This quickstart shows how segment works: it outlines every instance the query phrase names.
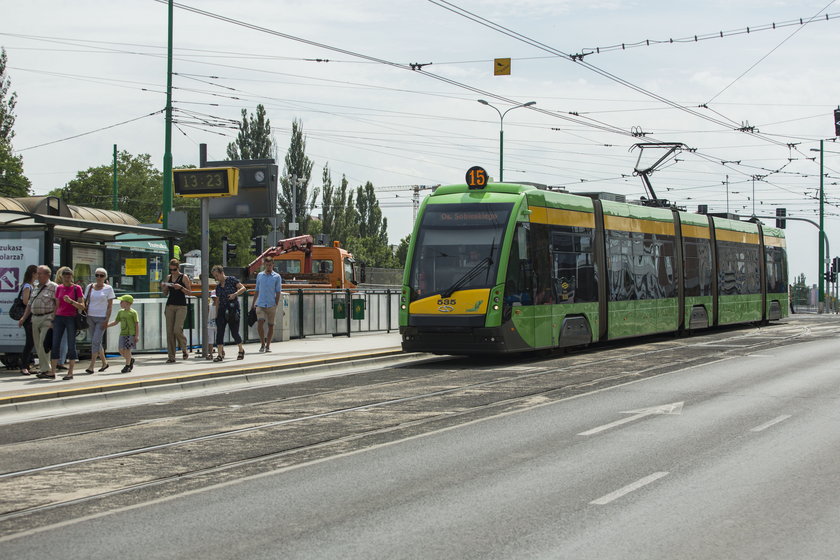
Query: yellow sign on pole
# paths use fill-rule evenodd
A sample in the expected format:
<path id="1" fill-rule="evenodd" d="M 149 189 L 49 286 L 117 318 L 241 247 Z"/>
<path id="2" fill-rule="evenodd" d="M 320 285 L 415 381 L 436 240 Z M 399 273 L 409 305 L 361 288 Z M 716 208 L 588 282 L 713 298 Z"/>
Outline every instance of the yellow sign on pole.
<path id="1" fill-rule="evenodd" d="M 498 76 L 503 75 L 511 75 L 511 58 L 498 58 L 494 60 L 494 75 Z"/>
<path id="2" fill-rule="evenodd" d="M 127 258 L 125 261 L 125 276 L 143 276 L 147 275 L 147 258 Z"/>

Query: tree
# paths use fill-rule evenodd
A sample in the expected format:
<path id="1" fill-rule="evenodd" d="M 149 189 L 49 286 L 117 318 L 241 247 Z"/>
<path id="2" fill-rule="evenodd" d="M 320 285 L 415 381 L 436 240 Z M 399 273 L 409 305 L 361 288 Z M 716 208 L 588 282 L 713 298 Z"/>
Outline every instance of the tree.
<path id="1" fill-rule="evenodd" d="M 274 152 L 275 141 L 272 135 L 270 121 L 266 116 L 265 109 L 262 104 L 257 104 L 256 114 L 248 117 L 246 109 L 242 109 L 242 121 L 239 125 L 239 132 L 235 141 L 227 145 L 227 157 L 231 160 L 240 160 L 263 159 L 271 158 Z"/>
<path id="2" fill-rule="evenodd" d="M 290 223 L 293 219 L 300 224 L 297 234 L 302 234 L 308 230 L 310 215 L 314 208 L 319 192 L 317 187 L 309 194 L 309 184 L 313 163 L 305 154 L 305 139 L 300 121 L 294 120 L 292 124 L 292 131 L 289 148 L 284 161 L 284 172 L 280 179 L 280 193 L 278 193 L 278 204 L 285 220 Z"/>
<path id="3" fill-rule="evenodd" d="M 400 267 L 405 267 L 411 238 L 411 233 L 405 237 L 401 239 L 400 243 L 396 251 L 396 258 Z"/>
<path id="4" fill-rule="evenodd" d="M 321 190 L 322 202 L 322 208 L 321 221 L 322 231 L 332 236 L 335 222 L 335 211 L 333 205 L 333 200 L 335 189 L 332 183 L 332 179 L 328 163 L 322 169 L 322 185 Z"/>
<path id="5" fill-rule="evenodd" d="M 381 243 L 387 245 L 387 218 L 383 217 L 373 186 L 372 182 L 368 182 L 363 186 L 358 187 L 356 195 L 356 204 L 359 217 L 359 236 L 365 238 L 369 237 L 376 240 Z"/>
<path id="6" fill-rule="evenodd" d="M 242 108 L 242 121 L 239 125 L 239 132 L 235 141 L 227 145 L 227 159 L 234 160 L 268 159 L 272 158 L 277 146 L 272 134 L 270 122 L 266 115 L 265 109 L 262 104 L 258 104 L 255 115 L 248 117 L 247 110 Z M 254 237 L 267 234 L 270 229 L 268 220 L 264 218 L 253 218 L 251 222 L 251 237 Z"/>
<path id="7" fill-rule="evenodd" d="M 358 218 L 358 235 L 347 240 L 348 249 L 353 253 L 355 257 L 373 267 L 393 268 L 397 266 L 397 261 L 388 244 L 387 227 L 387 219 L 383 217 L 372 183 L 368 182 L 363 186 L 358 187 L 356 194 L 356 210 Z"/>
<path id="8" fill-rule="evenodd" d="M 162 190 L 162 173 L 153 165 L 149 154 L 133 156 L 125 150 L 117 154 L 118 191 L 118 209 L 136 218 L 142 223 L 156 223 L 161 210 Z M 96 167 L 92 167 L 78 173 L 65 187 L 54 190 L 50 195 L 62 198 L 66 203 L 96 208 L 112 209 L 112 186 L 113 182 L 112 163 Z"/>
<path id="9" fill-rule="evenodd" d="M 13 152 L 12 143 L 15 119 L 14 110 L 16 105 L 17 97 L 15 92 L 8 93 L 11 83 L 7 75 L 6 70 L 7 55 L 4 48 L 0 48 L 0 196 L 16 197 L 27 196 L 31 194 L 31 184 L 28 178 L 24 175 L 22 156 L 15 156 Z"/>
<path id="10" fill-rule="evenodd" d="M 325 232 L 331 234 L 331 239 L 340 241 L 343 245 L 347 246 L 350 240 L 358 237 L 359 233 L 359 217 L 353 202 L 353 193 L 349 188 L 349 183 L 345 176 L 342 176 L 341 184 L 336 188 L 331 197 L 330 212 L 332 216 L 331 230 L 325 228 Z"/>

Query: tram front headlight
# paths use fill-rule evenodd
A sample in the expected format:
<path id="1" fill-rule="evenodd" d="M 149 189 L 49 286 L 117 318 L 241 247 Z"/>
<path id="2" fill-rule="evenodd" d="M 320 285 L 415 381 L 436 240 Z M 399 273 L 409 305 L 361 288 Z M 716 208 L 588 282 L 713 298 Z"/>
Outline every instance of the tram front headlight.
<path id="1" fill-rule="evenodd" d="M 499 305 L 495 304 L 494 304 L 492 308 L 494 311 L 498 311 L 500 309 Z"/>
<path id="2" fill-rule="evenodd" d="M 404 304 L 400 304 L 402 305 L 400 306 L 402 310 L 406 310 L 407 308 L 407 306 L 403 303 Z"/>

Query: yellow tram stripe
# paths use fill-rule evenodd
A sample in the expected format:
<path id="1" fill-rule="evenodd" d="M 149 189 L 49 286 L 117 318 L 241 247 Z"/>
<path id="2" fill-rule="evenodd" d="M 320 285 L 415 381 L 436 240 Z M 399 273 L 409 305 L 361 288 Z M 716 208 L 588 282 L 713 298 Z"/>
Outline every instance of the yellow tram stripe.
<path id="1" fill-rule="evenodd" d="M 594 216 L 592 213 L 576 211 L 564 210 L 542 207 L 531 207 L 530 223 L 536 223 L 591 228 L 595 228 Z"/>
<path id="2" fill-rule="evenodd" d="M 689 225 L 682 225 L 682 233 L 683 237 L 689 238 L 693 238 L 710 239 L 710 232 L 708 227 L 697 226 Z"/>
<path id="3" fill-rule="evenodd" d="M 785 238 L 781 238 L 772 236 L 764 236 L 764 242 L 766 246 L 769 246 L 785 248 L 786 246 L 786 242 Z"/>
<path id="4" fill-rule="evenodd" d="M 605 229 L 610 230 L 637 232 L 664 235 L 674 235 L 674 222 L 663 222 L 607 215 L 604 216 L 605 224 Z"/>
<path id="5" fill-rule="evenodd" d="M 759 242 L 758 233 L 751 233 L 720 229 L 716 229 L 716 237 L 718 241 L 723 241 L 757 245 Z"/>

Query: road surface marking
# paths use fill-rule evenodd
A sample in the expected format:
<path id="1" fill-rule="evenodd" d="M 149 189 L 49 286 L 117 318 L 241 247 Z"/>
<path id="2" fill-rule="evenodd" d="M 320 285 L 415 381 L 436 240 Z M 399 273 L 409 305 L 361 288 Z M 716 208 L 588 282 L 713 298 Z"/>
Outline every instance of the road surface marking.
<path id="1" fill-rule="evenodd" d="M 622 412 L 622 414 L 632 414 L 634 415 L 576 434 L 582 436 L 587 436 L 596 434 L 624 424 L 644 418 L 648 416 L 665 414 L 680 415 L 685 402 L 676 402 L 668 404 L 652 407 L 644 409 Z"/>
<path id="2" fill-rule="evenodd" d="M 791 415 L 781 415 L 781 416 L 753 428 L 749 431 L 755 432 L 759 432 L 764 430 L 770 427 L 786 420 L 792 417 Z"/>
<path id="3" fill-rule="evenodd" d="M 591 502 L 589 504 L 598 505 L 605 505 L 625 495 L 641 488 L 655 481 L 668 475 L 668 472 L 656 472 L 624 487 Z"/>

